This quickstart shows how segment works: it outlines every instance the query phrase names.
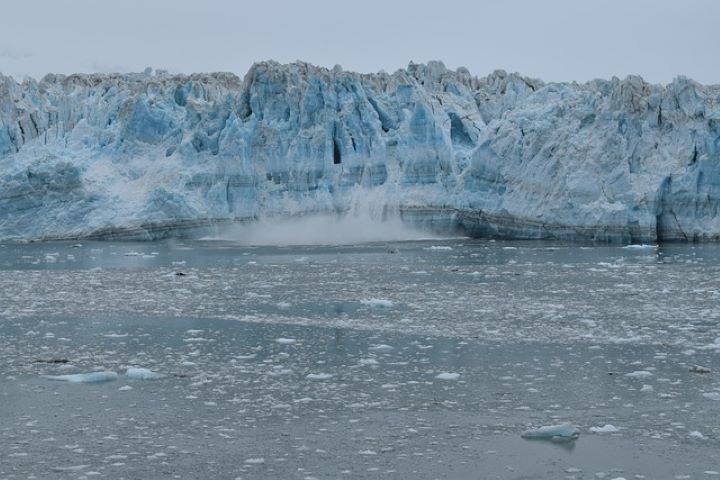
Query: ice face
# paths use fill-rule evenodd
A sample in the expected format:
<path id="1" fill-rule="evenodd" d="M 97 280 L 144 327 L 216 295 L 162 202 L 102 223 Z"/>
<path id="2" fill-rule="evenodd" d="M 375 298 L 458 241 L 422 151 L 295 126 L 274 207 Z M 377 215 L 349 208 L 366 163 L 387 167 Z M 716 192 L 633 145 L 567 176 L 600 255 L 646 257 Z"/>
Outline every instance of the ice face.
<path id="1" fill-rule="evenodd" d="M 231 74 L 183 75 L 48 75 L 40 81 L 27 80 L 20 84 L 0 75 L 0 238 L 26 239 L 56 237 L 111 236 L 150 238 L 173 234 L 178 229 L 230 221 L 323 212 L 347 212 L 363 201 L 379 216 L 395 211 L 407 221 L 441 228 L 458 227 L 469 234 L 527 238 L 585 238 L 644 243 L 667 239 L 709 239 L 719 237 L 717 164 L 720 153 L 720 86 L 702 86 L 682 76 L 667 86 L 646 84 L 639 76 L 577 84 L 543 82 L 499 71 L 481 79 L 470 76 L 466 70 L 448 71 L 441 63 L 413 64 L 392 74 L 364 75 L 300 63 L 286 65 L 264 62 L 253 65 L 243 80 Z"/>

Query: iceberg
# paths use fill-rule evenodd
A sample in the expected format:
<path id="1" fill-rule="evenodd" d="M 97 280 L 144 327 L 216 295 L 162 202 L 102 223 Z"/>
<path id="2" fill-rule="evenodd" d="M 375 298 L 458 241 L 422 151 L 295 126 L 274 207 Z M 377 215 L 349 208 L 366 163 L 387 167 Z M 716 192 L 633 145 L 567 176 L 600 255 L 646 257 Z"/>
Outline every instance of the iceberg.
<path id="1" fill-rule="evenodd" d="M 651 245 L 668 240 L 720 240 L 720 85 L 702 85 L 681 76 L 667 85 L 652 85 L 635 76 L 578 83 L 550 83 L 499 70 L 485 77 L 474 77 L 465 69 L 449 70 L 440 62 L 410 65 L 393 73 L 362 74 L 298 63 L 283 65 L 269 61 L 254 64 L 242 79 L 231 73 L 172 75 L 163 72 L 135 74 L 47 75 L 42 80 L 27 79 L 20 83 L 0 74 L 0 240 L 99 238 L 153 239 L 237 223 L 322 213 L 343 216 L 366 212 L 381 220 L 395 215 L 408 224 L 480 237 L 576 239 Z"/>

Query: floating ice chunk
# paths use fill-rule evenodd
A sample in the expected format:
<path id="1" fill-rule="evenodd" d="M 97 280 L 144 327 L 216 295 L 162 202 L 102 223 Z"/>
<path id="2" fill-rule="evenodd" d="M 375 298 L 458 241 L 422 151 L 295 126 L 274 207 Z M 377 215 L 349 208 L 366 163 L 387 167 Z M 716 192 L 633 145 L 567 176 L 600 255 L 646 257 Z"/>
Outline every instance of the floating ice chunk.
<path id="1" fill-rule="evenodd" d="M 297 340 L 293 338 L 278 338 L 274 340 L 276 341 L 275 342 L 280 344 L 284 344 L 288 345 L 297 343 Z"/>
<path id="2" fill-rule="evenodd" d="M 692 438 L 703 439 L 707 438 L 700 432 L 698 431 L 692 431 L 688 433 L 688 436 Z"/>
<path id="3" fill-rule="evenodd" d="M 391 351 L 395 348 L 391 346 L 386 344 L 378 344 L 374 345 L 372 345 L 368 348 L 372 351 L 383 352 Z"/>
<path id="4" fill-rule="evenodd" d="M 251 464 L 249 465 L 256 464 L 264 464 L 265 462 L 264 458 L 249 458 L 244 461 L 245 464 Z"/>
<path id="5" fill-rule="evenodd" d="M 359 302 L 363 304 L 372 307 L 377 307 L 388 308 L 393 306 L 393 302 L 387 299 L 373 298 L 368 299 L 364 299 Z"/>
<path id="6" fill-rule="evenodd" d="M 122 391 L 129 391 L 133 389 L 133 387 L 129 385 L 124 385 L 117 390 Z"/>
<path id="7" fill-rule="evenodd" d="M 274 367 L 273 367 L 272 371 L 268 372 L 268 375 L 273 376 L 275 376 L 288 375 L 292 373 L 292 370 L 281 366 L 276 366 Z"/>
<path id="8" fill-rule="evenodd" d="M 579 438 L 580 433 L 578 429 L 569 424 L 560 424 L 562 425 L 545 426 L 535 429 L 530 429 L 525 431 L 521 434 L 521 438 L 532 439 L 571 440 Z"/>
<path id="9" fill-rule="evenodd" d="M 291 303 L 282 301 L 277 303 L 277 307 L 282 310 L 285 310 L 290 308 L 291 307 Z"/>
<path id="10" fill-rule="evenodd" d="M 306 379 L 311 380 L 325 380 L 329 379 L 333 377 L 333 375 L 328 373 L 319 373 L 315 374 L 310 374 L 306 375 Z"/>
<path id="11" fill-rule="evenodd" d="M 77 472 L 85 469 L 89 467 L 89 465 L 75 465 L 73 466 L 59 466 L 51 467 L 51 470 L 55 472 Z"/>
<path id="12" fill-rule="evenodd" d="M 114 454 L 105 457 L 105 460 L 113 461 L 114 460 L 123 460 L 128 458 L 128 456 L 126 455 L 118 454 Z"/>
<path id="13" fill-rule="evenodd" d="M 653 376 L 654 375 L 650 372 L 645 370 L 637 370 L 639 371 L 635 371 L 625 374 L 625 377 L 634 378 L 645 378 Z"/>
<path id="14" fill-rule="evenodd" d="M 618 428 L 610 424 L 607 424 L 603 426 L 597 426 L 591 427 L 590 426 L 589 431 L 593 433 L 615 433 L 620 432 Z"/>
<path id="15" fill-rule="evenodd" d="M 652 392 L 654 391 L 654 387 L 651 385 L 647 384 L 643 384 L 640 391 L 643 392 Z"/>
<path id="16" fill-rule="evenodd" d="M 144 254 L 136 251 L 129 251 L 122 254 L 125 256 L 141 256 Z"/>
<path id="17" fill-rule="evenodd" d="M 434 378 L 441 380 L 456 380 L 461 376 L 459 375 L 461 374 L 457 373 L 444 372 L 439 374 Z"/>
<path id="18" fill-rule="evenodd" d="M 429 246 L 431 247 L 426 247 L 425 250 L 442 250 L 449 251 L 453 250 L 453 248 L 449 246 Z"/>
<path id="19" fill-rule="evenodd" d="M 720 401 L 720 392 L 708 392 L 707 393 L 703 393 L 702 396 L 711 400 Z"/>
<path id="20" fill-rule="evenodd" d="M 365 450 L 358 452 L 359 455 L 372 456 L 377 455 L 377 452 L 372 450 L 368 450 L 370 449 L 366 450 Z"/>
<path id="21" fill-rule="evenodd" d="M 376 359 L 372 358 L 363 358 L 359 360 L 358 364 L 362 366 L 373 365 L 378 365 L 379 363 Z"/>
<path id="22" fill-rule="evenodd" d="M 692 365 L 689 369 L 690 372 L 703 374 L 710 373 L 711 373 L 711 369 L 710 368 L 699 365 Z"/>
<path id="23" fill-rule="evenodd" d="M 117 372 L 105 371 L 101 371 L 97 372 L 83 373 L 49 376 L 45 377 L 49 379 L 57 381 L 64 381 L 72 383 L 99 383 L 113 381 L 117 380 L 118 376 Z"/>
<path id="24" fill-rule="evenodd" d="M 146 368 L 136 367 L 132 367 L 127 369 L 125 374 L 128 378 L 138 380 L 153 380 L 158 379 L 165 378 L 166 375 L 151 370 Z"/>
<path id="25" fill-rule="evenodd" d="M 626 337 L 621 337 L 611 336 L 606 339 L 610 343 L 621 344 L 625 344 L 640 343 L 645 340 L 647 340 L 647 336 L 637 335 L 636 336 Z"/>
<path id="26" fill-rule="evenodd" d="M 630 244 L 632 245 L 627 245 L 621 248 L 628 249 L 655 249 L 659 248 L 658 245 L 644 244 Z"/>
<path id="27" fill-rule="evenodd" d="M 187 338 L 183 339 L 183 342 L 190 343 L 209 342 L 210 340 L 206 338 L 200 337 L 190 337 L 192 338 Z"/>

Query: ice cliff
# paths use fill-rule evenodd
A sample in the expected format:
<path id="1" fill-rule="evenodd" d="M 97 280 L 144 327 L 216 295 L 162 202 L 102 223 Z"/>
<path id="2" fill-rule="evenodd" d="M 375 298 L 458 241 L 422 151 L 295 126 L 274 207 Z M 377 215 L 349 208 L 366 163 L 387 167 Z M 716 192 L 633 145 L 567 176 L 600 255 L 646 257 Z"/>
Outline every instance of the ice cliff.
<path id="1" fill-rule="evenodd" d="M 185 228 L 221 222 L 317 212 L 346 212 L 362 201 L 378 209 L 398 209 L 406 221 L 421 222 L 440 228 L 459 228 L 469 234 L 519 238 L 595 239 L 599 241 L 720 240 L 720 86 L 703 86 L 682 76 L 666 86 L 648 84 L 638 77 L 577 83 L 549 83 L 499 71 L 480 79 L 463 69 L 451 72 L 440 63 L 414 64 L 394 73 L 360 74 L 299 63 L 287 65 L 264 62 L 253 65 L 243 80 L 228 73 L 169 75 L 163 72 L 119 75 L 52 75 L 19 83 L 0 74 L 0 239 L 32 239 L 122 235 L 153 239 Z"/>

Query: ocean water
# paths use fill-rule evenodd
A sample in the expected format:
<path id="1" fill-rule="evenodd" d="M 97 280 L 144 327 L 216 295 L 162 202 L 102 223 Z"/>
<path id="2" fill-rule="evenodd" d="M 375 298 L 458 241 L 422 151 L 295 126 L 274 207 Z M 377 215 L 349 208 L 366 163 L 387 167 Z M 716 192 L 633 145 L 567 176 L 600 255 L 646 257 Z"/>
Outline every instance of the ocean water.
<path id="1" fill-rule="evenodd" d="M 349 478 L 485 479 L 720 478 L 717 452 L 720 445 L 720 248 L 713 245 L 687 245 L 619 247 L 528 242 L 499 242 L 453 238 L 320 246 L 244 245 L 226 238 L 148 243 L 108 242 L 9 244 L 0 246 L 0 479 L 41 478 L 241 478 L 324 479 Z M 581 431 L 576 441 L 526 440 L 519 435 L 529 428 L 570 423 Z M 103 382 L 62 381 L 63 376 L 104 371 Z M 140 380 L 142 370 L 126 375 L 133 366 L 161 374 L 161 378 Z"/>

